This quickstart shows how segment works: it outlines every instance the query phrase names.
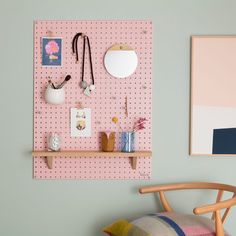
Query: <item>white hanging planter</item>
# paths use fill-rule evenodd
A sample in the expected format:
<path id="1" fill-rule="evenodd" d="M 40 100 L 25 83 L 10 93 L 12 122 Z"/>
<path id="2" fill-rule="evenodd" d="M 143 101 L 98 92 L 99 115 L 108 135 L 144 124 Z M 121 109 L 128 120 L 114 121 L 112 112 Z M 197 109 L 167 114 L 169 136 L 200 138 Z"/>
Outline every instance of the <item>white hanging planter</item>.
<path id="1" fill-rule="evenodd" d="M 52 104 L 56 105 L 64 103 L 65 99 L 65 91 L 64 87 L 57 89 L 52 88 L 49 84 L 45 92 L 45 98 L 46 102 Z"/>

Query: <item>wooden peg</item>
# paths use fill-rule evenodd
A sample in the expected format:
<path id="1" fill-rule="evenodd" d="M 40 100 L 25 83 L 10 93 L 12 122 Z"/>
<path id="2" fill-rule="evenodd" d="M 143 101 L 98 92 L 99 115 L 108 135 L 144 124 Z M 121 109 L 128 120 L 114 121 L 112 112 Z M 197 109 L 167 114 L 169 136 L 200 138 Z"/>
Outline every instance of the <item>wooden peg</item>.
<path id="1" fill-rule="evenodd" d="M 40 111 L 35 111 L 35 114 L 42 114 L 42 112 Z"/>
<path id="2" fill-rule="evenodd" d="M 53 167 L 53 161 L 54 157 L 50 156 L 51 157 L 47 156 L 46 159 L 47 165 L 49 169 L 52 169 Z"/>
<path id="3" fill-rule="evenodd" d="M 82 103 L 83 102 L 78 102 L 77 108 L 80 109 L 84 109 L 84 107 Z"/>
<path id="4" fill-rule="evenodd" d="M 125 100 L 125 114 L 127 118 L 128 116 L 128 97 L 126 95 Z"/>
<path id="5" fill-rule="evenodd" d="M 53 37 L 53 32 L 50 30 L 47 31 L 47 36 L 49 37 Z"/>
<path id="6" fill-rule="evenodd" d="M 133 170 L 134 168 L 134 171 L 137 167 L 137 157 L 130 157 L 131 159 L 131 164 Z"/>

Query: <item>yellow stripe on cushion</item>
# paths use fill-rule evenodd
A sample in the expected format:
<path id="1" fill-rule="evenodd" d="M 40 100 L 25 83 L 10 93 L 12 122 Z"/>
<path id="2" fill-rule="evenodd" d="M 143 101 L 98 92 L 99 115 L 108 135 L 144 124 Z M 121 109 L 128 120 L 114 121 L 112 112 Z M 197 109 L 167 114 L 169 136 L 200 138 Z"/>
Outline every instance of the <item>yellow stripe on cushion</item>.
<path id="1" fill-rule="evenodd" d="M 120 220 L 116 221 L 112 224 L 104 228 L 103 231 L 111 236 L 128 236 L 128 232 L 129 230 L 132 226 L 133 225 L 128 222 L 129 221 L 124 220 Z"/>

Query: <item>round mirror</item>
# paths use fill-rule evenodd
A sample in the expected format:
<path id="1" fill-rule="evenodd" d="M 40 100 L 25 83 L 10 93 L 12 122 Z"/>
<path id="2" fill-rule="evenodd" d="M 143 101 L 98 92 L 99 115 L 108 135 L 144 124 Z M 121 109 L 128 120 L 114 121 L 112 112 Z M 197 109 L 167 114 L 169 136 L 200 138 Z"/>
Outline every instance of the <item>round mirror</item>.
<path id="1" fill-rule="evenodd" d="M 133 74 L 137 67 L 138 63 L 138 58 L 136 53 L 132 48 L 127 45 L 119 44 L 117 44 L 108 49 L 105 55 L 104 60 L 104 64 L 106 69 L 109 74 L 117 78 L 125 78 Z"/>

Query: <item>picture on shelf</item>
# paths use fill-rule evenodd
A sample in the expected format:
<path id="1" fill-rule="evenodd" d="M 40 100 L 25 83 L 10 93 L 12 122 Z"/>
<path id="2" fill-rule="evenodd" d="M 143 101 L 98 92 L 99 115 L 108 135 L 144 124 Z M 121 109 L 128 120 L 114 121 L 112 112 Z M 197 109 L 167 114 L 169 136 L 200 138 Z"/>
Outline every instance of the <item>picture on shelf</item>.
<path id="1" fill-rule="evenodd" d="M 62 64 L 62 38 L 54 37 L 42 37 L 42 65 L 45 66 L 61 66 Z"/>
<path id="2" fill-rule="evenodd" d="M 76 108 L 71 108 L 71 137 L 90 137 L 91 135 L 91 109 L 89 108 L 82 108 L 84 109 Z"/>

